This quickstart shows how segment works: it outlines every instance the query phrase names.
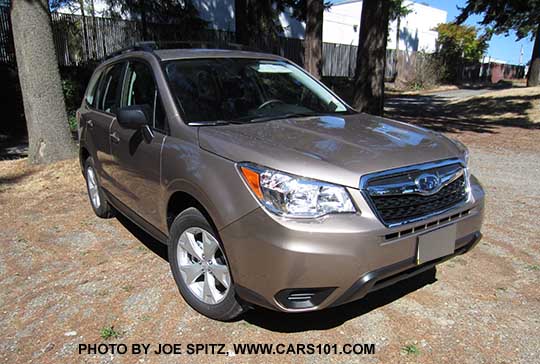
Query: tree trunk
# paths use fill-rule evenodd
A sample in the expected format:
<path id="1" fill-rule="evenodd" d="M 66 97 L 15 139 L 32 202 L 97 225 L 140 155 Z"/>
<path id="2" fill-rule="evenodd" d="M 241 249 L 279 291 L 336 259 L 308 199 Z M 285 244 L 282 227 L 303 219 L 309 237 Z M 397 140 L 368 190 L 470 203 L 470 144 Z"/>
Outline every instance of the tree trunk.
<path id="1" fill-rule="evenodd" d="M 529 87 L 536 86 L 540 85 L 540 25 L 539 25 L 536 32 L 532 55 L 529 69 L 527 79 L 527 86 Z"/>
<path id="2" fill-rule="evenodd" d="M 396 44 L 394 60 L 393 65 L 394 69 L 393 76 L 394 82 L 396 81 L 398 72 L 397 67 L 398 67 L 399 47 L 400 35 L 401 17 L 399 14 L 397 18 L 396 39 Z"/>
<path id="3" fill-rule="evenodd" d="M 84 43 L 85 55 L 85 60 L 87 61 L 90 59 L 88 43 L 88 39 L 87 26 L 85 13 L 84 4 L 84 0 L 79 0 L 79 4 L 81 13 L 81 17 L 83 30 Z"/>
<path id="4" fill-rule="evenodd" d="M 141 19 L 142 31 L 142 35 L 143 41 L 147 41 L 148 39 L 148 28 L 147 17 L 146 10 L 147 12 L 145 0 L 140 0 L 140 11 Z"/>
<path id="5" fill-rule="evenodd" d="M 390 0 L 364 0 L 362 9 L 356 69 L 354 83 L 355 87 L 353 101 L 353 106 L 360 111 L 366 112 L 372 114 L 379 115 L 383 115 L 384 97 L 384 80 L 389 13 Z"/>
<path id="6" fill-rule="evenodd" d="M 248 27 L 247 10 L 248 0 L 235 0 L 235 36 L 237 44 L 249 45 L 249 34 Z"/>
<path id="7" fill-rule="evenodd" d="M 92 22 L 93 32 L 92 32 L 93 54 L 93 59 L 95 60 L 99 59 L 98 52 L 98 47 L 97 32 L 98 30 L 96 22 L 95 9 L 95 5 L 94 0 L 90 0 L 90 7 Z M 106 56 L 106 51 L 104 47 L 104 51 L 103 55 Z"/>
<path id="8" fill-rule="evenodd" d="M 55 53 L 49 9 L 47 0 L 18 0 L 12 2 L 11 16 L 18 71 L 21 88 L 29 138 L 29 159 L 31 163 L 48 163 L 74 157 L 75 151 L 68 128 L 66 110 L 61 85 L 57 58 Z"/>
<path id="9" fill-rule="evenodd" d="M 304 60 L 304 68 L 310 73 L 317 78 L 320 79 L 322 75 L 322 38 L 323 26 L 324 4 L 324 0 L 306 0 L 306 22 Z"/>

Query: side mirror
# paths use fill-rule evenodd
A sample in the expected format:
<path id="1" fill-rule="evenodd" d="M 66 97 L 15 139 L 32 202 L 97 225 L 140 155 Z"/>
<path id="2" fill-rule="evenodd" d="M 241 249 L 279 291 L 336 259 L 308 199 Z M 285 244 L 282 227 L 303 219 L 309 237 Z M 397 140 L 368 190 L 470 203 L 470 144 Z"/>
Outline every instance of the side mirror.
<path id="1" fill-rule="evenodd" d="M 117 119 L 120 125 L 125 128 L 138 130 L 143 128 L 148 125 L 148 119 L 143 106 L 137 105 L 133 105 L 131 106 L 127 106 L 122 108 L 117 111 Z"/>

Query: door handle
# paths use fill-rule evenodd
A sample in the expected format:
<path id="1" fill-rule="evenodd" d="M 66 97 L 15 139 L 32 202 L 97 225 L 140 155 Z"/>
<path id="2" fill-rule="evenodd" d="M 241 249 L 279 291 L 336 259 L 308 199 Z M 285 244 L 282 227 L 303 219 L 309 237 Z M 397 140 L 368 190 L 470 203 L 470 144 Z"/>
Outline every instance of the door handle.
<path id="1" fill-rule="evenodd" d="M 114 132 L 110 134 L 110 138 L 112 143 L 118 144 L 120 142 L 120 138 L 116 132 Z"/>
<path id="2" fill-rule="evenodd" d="M 92 129 L 94 126 L 94 122 L 92 120 L 88 120 L 87 122 L 87 126 Z"/>

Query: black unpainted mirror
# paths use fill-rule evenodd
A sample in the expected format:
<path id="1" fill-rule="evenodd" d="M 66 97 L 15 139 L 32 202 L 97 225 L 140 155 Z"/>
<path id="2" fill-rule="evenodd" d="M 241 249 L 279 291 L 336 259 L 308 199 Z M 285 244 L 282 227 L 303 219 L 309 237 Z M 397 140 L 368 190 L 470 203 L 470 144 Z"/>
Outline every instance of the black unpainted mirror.
<path id="1" fill-rule="evenodd" d="M 148 122 L 147 114 L 144 106 L 138 105 L 133 105 L 124 107 L 118 110 L 117 115 L 117 119 L 119 124 L 123 127 L 129 129 L 140 130 L 144 139 L 148 143 L 150 143 L 154 137 L 154 135 L 151 128 L 149 127 Z"/>
<path id="2" fill-rule="evenodd" d="M 117 119 L 120 125 L 125 128 L 138 130 L 148 125 L 148 121 L 147 116 L 143 107 L 139 105 L 133 105 L 131 106 L 127 106 L 122 108 L 117 111 Z"/>

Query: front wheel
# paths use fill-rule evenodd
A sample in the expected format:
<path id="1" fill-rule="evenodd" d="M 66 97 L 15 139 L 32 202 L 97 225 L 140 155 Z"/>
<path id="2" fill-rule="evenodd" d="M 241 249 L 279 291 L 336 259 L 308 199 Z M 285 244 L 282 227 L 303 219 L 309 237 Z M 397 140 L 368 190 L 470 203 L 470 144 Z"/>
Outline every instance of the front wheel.
<path id="1" fill-rule="evenodd" d="M 98 217 L 105 218 L 110 218 L 114 216 L 114 212 L 106 199 L 105 195 L 99 184 L 93 160 L 90 156 L 85 162 L 85 174 L 88 195 L 93 209 L 95 213 Z"/>
<path id="2" fill-rule="evenodd" d="M 213 228 L 197 208 L 188 208 L 176 217 L 172 225 L 168 250 L 169 261 L 173 275 L 180 292 L 187 303 L 193 308 L 204 315 L 215 320 L 226 321 L 232 320 L 241 314 L 245 310 L 236 297 L 228 263 L 223 249 Z"/>

